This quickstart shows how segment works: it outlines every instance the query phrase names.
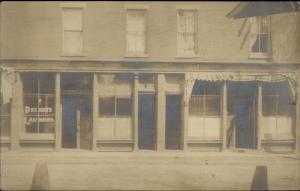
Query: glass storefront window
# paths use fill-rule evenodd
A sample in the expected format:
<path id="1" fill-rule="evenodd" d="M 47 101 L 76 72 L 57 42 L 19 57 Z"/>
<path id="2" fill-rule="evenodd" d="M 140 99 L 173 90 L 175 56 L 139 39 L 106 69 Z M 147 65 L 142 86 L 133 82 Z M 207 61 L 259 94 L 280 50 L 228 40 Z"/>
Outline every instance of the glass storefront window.
<path id="1" fill-rule="evenodd" d="M 102 116 L 110 116 L 114 117 L 121 116 L 131 116 L 132 112 L 131 110 L 132 108 L 131 103 L 131 99 L 129 98 L 121 98 L 113 96 L 111 97 L 100 97 L 99 100 L 99 115 Z"/>
<path id="2" fill-rule="evenodd" d="M 191 115 L 206 116 L 219 116 L 220 114 L 220 83 L 202 82 L 196 81 L 194 86 L 190 100 L 189 107 L 189 112 Z"/>
<path id="3" fill-rule="evenodd" d="M 22 75 L 24 96 L 23 97 L 24 101 L 25 133 L 53 133 L 55 128 L 55 98 L 54 75 L 47 73 L 27 73 Z"/>

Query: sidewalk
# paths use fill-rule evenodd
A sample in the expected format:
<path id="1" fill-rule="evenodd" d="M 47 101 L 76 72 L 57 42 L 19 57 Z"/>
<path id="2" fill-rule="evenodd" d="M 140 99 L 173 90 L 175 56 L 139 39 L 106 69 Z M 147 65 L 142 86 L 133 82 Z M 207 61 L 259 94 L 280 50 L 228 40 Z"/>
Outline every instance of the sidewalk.
<path id="1" fill-rule="evenodd" d="M 145 189 L 150 190 L 249 190 L 253 181 L 257 166 L 265 166 L 267 170 L 267 181 L 269 189 L 278 189 L 282 190 L 293 189 L 300 189 L 300 158 L 292 154 L 274 154 L 254 152 L 255 153 L 242 153 L 226 152 L 222 153 L 210 152 L 189 152 L 175 151 L 159 152 L 153 151 L 145 152 L 141 151 L 135 152 L 102 152 L 80 151 L 63 151 L 59 152 L 12 152 L 2 153 L 1 158 L 1 188 L 10 190 L 13 189 L 28 189 L 32 188 L 33 179 L 37 173 L 36 164 L 45 164 L 47 170 L 49 182 L 49 189 L 56 190 L 137 190 Z"/>

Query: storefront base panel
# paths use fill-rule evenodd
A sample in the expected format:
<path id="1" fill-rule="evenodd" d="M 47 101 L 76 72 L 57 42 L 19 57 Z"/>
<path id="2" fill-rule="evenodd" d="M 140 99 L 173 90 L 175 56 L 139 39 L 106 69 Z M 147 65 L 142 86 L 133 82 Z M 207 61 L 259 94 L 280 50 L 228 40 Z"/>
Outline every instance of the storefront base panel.
<path id="1" fill-rule="evenodd" d="M 293 153 L 294 151 L 294 142 L 273 142 L 269 141 L 271 142 L 266 142 L 262 143 L 262 147 L 263 151 L 267 152 L 278 153 Z"/>
<path id="2" fill-rule="evenodd" d="M 20 148 L 19 148 L 20 150 L 29 151 L 54 151 L 55 147 L 55 146 L 54 142 L 31 142 L 27 141 L 25 142 L 20 142 Z"/>
<path id="3" fill-rule="evenodd" d="M 0 143 L 0 150 L 1 148 L 0 152 L 5 152 L 10 151 L 10 143 Z"/>
<path id="4" fill-rule="evenodd" d="M 209 151 L 216 152 L 220 152 L 221 150 L 222 145 L 219 143 L 194 143 L 190 142 L 192 143 L 188 143 L 188 150 L 191 151 L 202 151 L 206 152 Z"/>
<path id="5" fill-rule="evenodd" d="M 106 141 L 98 141 L 97 144 L 97 150 L 100 151 L 133 151 L 133 143 L 131 142 L 122 142 Z"/>

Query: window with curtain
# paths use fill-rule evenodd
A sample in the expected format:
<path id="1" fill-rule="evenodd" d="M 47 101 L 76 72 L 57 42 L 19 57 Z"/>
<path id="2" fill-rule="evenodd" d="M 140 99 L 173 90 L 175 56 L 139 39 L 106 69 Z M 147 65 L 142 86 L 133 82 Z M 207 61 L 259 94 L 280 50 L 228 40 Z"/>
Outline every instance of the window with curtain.
<path id="1" fill-rule="evenodd" d="M 68 55 L 81 55 L 83 52 L 83 29 L 82 25 L 83 19 L 82 20 L 83 9 L 81 8 L 75 8 L 69 7 L 71 8 L 64 7 L 63 10 L 63 54 Z"/>
<path id="2" fill-rule="evenodd" d="M 145 54 L 146 50 L 146 11 L 144 10 L 133 10 L 129 9 L 128 11 L 127 9 L 127 53 L 138 53 Z"/>
<path id="3" fill-rule="evenodd" d="M 195 82 L 195 83 L 190 100 L 189 107 L 189 111 L 190 115 L 203 116 L 219 116 L 221 111 L 220 110 L 220 84 L 218 83 L 202 82 Z"/>
<path id="4" fill-rule="evenodd" d="M 258 16 L 260 17 L 255 17 L 251 18 L 251 52 L 254 53 L 260 53 L 267 54 L 271 51 L 269 50 L 270 42 L 270 16 Z"/>
<path id="5" fill-rule="evenodd" d="M 179 10 L 178 12 L 178 16 L 177 35 L 177 51 L 179 55 L 184 54 L 196 54 L 196 11 L 192 10 Z"/>
<path id="6" fill-rule="evenodd" d="M 25 126 L 25 133 L 53 133 L 55 126 L 55 94 L 54 75 L 49 73 L 25 73 L 27 74 L 22 74 L 23 86 L 24 111 L 25 121 L 24 119 Z"/>

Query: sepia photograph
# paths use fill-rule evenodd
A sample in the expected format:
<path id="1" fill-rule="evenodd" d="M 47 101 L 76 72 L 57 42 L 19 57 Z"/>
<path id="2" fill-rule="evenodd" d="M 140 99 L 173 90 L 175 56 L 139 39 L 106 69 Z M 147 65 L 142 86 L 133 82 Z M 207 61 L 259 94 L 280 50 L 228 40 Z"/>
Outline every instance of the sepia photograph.
<path id="1" fill-rule="evenodd" d="M 130 190 L 280 190 L 300 190 L 300 1 L 0 1 L 0 190 L 6 191 L 15 190 Z"/>

